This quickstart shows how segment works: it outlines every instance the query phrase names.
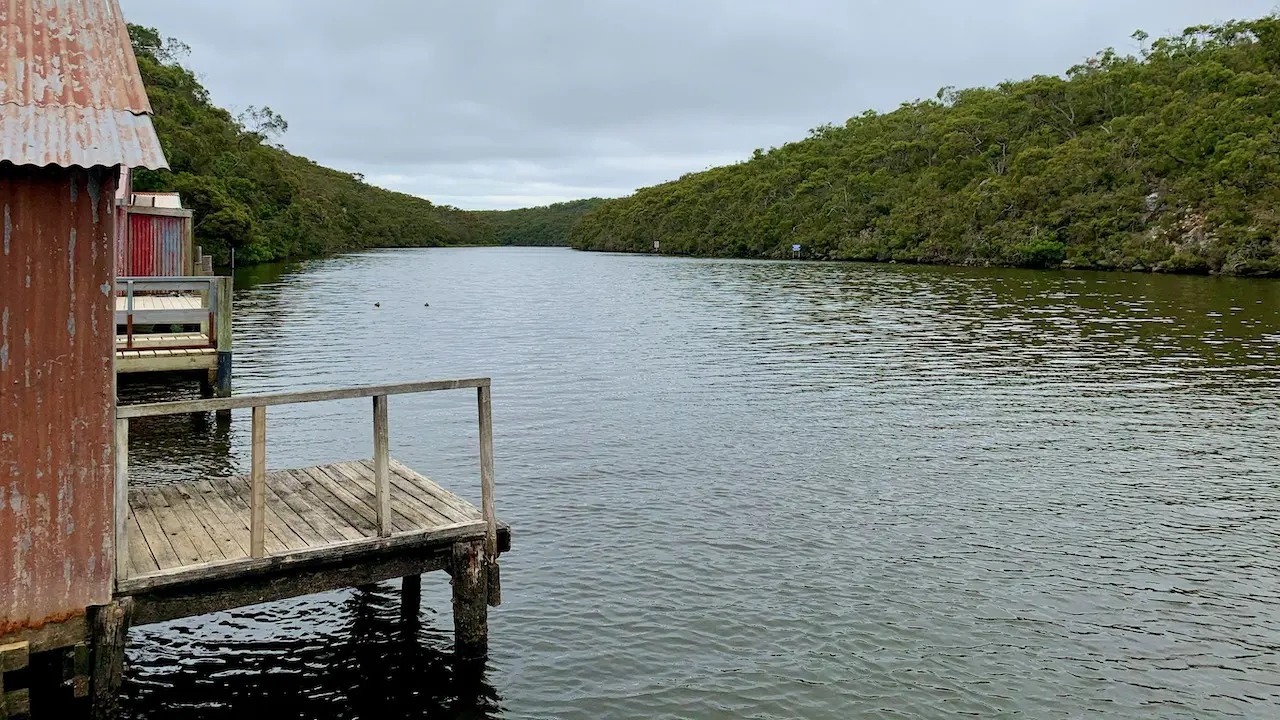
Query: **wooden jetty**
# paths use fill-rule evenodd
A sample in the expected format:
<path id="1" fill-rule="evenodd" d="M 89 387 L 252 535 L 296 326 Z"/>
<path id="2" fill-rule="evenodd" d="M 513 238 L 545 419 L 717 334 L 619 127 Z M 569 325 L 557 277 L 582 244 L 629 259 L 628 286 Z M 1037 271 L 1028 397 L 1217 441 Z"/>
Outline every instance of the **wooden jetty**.
<path id="1" fill-rule="evenodd" d="M 115 320 L 117 327 L 115 368 L 117 373 L 172 372 L 198 372 L 205 396 L 227 397 L 231 391 L 232 345 L 232 282 L 230 277 L 208 276 L 177 276 L 173 277 L 122 277 L 116 279 Z"/>
<path id="2" fill-rule="evenodd" d="M 482 653 L 487 641 L 486 606 L 500 602 L 497 559 L 510 545 L 509 528 L 495 517 L 490 380 L 468 379 L 123 406 L 116 410 L 115 601 L 130 601 L 132 624 L 144 624 L 440 570 L 453 574 L 456 641 L 460 654 Z M 245 477 L 197 479 L 145 487 L 129 487 L 128 442 L 130 418 L 251 408 L 251 473 Z M 389 396 L 466 388 L 477 389 L 481 503 L 479 508 L 390 457 L 388 406 Z M 267 471 L 267 408 L 280 405 L 372 397 L 373 449 L 372 458 L 312 467 Z M 416 607 L 416 596 L 404 600 Z"/>
<path id="3" fill-rule="evenodd" d="M 31 653 L 63 652 L 64 685 L 76 696 L 90 695 L 94 717 L 116 717 L 125 659 L 126 636 L 131 627 L 401 578 L 402 613 L 414 617 L 419 610 L 420 575 L 441 570 L 451 576 L 455 651 L 460 658 L 482 658 L 488 652 L 487 608 L 501 603 L 498 557 L 510 548 L 510 528 L 496 516 L 490 379 L 464 379 L 119 406 L 115 413 L 110 600 L 68 620 L 0 636 L 0 717 L 21 715 L 30 702 L 26 689 L 4 695 L 4 668 L 24 668 Z M 251 412 L 251 471 L 247 476 L 199 478 L 134 486 L 129 481 L 129 431 L 131 419 L 246 409 Z M 480 497 L 479 508 L 392 457 L 388 409 L 391 396 L 462 389 L 476 390 Z M 268 470 L 267 410 L 276 405 L 370 398 L 373 444 L 371 457 L 317 466 Z"/>

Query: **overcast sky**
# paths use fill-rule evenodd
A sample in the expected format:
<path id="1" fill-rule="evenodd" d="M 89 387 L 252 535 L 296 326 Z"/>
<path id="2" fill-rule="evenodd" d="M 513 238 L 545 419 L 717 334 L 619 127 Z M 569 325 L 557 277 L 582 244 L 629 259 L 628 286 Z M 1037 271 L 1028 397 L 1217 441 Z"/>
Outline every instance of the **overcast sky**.
<path id="1" fill-rule="evenodd" d="M 235 110 L 268 104 L 291 124 L 282 142 L 288 149 L 335 168 L 362 173 L 373 183 L 465 208 L 509 208 L 591 196 L 616 196 L 693 171 L 746 158 L 754 150 L 802 138 L 811 127 L 934 94 L 941 86 L 967 87 L 1062 71 L 1105 46 L 1133 52 L 1132 31 L 1141 28 L 1156 36 L 1180 31 L 1188 25 L 1259 16 L 1277 8 L 1274 0 L 120 0 L 127 19 L 185 41 L 193 50 L 185 62 L 199 75 L 217 104 Z"/>

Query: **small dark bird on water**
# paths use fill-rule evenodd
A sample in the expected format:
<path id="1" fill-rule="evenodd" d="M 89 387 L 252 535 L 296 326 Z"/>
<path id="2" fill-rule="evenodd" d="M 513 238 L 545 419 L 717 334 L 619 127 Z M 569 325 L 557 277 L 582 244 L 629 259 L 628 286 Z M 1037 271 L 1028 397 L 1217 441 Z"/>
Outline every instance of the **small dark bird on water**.
<path id="1" fill-rule="evenodd" d="M 429 307 L 429 303 L 424 303 L 424 307 Z"/>
<path id="2" fill-rule="evenodd" d="M 375 302 L 374 305 L 375 307 L 380 308 L 380 302 Z"/>

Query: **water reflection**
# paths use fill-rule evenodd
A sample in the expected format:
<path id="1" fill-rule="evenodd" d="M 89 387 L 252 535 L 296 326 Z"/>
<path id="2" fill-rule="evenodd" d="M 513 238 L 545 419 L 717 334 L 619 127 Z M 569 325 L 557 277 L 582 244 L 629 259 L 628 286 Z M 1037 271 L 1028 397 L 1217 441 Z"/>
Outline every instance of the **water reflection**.
<path id="1" fill-rule="evenodd" d="M 949 717 L 1266 717 L 1279 702 L 1280 484 L 1280 282 L 1215 278 L 845 264 L 736 262 L 588 254 L 539 248 L 372 251 L 238 278 L 235 382 L 238 393 L 478 375 L 493 376 L 498 511 L 515 529 L 513 552 L 504 557 L 504 605 L 493 613 L 490 679 L 509 717 Z M 214 708 L 222 696 L 270 698 L 278 675 L 286 698 L 334 698 L 338 711 L 301 699 L 309 716 L 500 712 L 489 688 L 447 667 L 448 594 L 430 598 L 414 651 L 394 628 L 395 596 L 383 587 L 360 609 L 346 593 L 322 596 L 142 630 L 135 639 L 130 705 L 137 717 L 184 717 L 189 692 Z M 391 403 L 392 453 L 476 501 L 474 396 L 434 395 Z M 239 413 L 226 428 L 213 417 L 139 423 L 132 437 L 137 475 L 148 483 L 170 472 L 244 472 L 249 418 Z M 270 411 L 268 468 L 369 456 L 369 405 L 339 403 Z M 415 656 L 428 700 L 406 699 L 384 679 Z M 122 382 L 122 400 L 193 397 L 196 387 L 155 385 Z"/>
<path id="2" fill-rule="evenodd" d="M 131 718 L 260 718 L 268 707 L 273 717 L 315 720 L 358 718 L 491 718 L 501 715 L 498 695 L 487 680 L 485 663 L 456 661 L 451 651 L 452 634 L 437 627 L 435 618 L 401 617 L 397 583 L 383 585 L 205 618 L 194 636 L 191 625 L 182 621 L 136 630 L 125 692 Z"/>

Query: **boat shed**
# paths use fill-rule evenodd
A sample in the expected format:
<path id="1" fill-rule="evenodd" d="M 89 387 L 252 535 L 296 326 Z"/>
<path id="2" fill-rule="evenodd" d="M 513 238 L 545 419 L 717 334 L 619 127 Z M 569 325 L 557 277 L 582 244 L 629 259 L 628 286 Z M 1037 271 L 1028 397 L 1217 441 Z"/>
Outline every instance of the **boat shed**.
<path id="1" fill-rule="evenodd" d="M 0 246 L 0 651 L 7 643 L 26 642 L 31 652 L 55 648 L 68 627 L 83 628 L 87 609 L 111 601 L 115 547 L 113 531 L 115 458 L 114 321 L 115 198 L 122 167 L 168 167 L 150 118 L 151 109 L 117 0 L 4 0 L 0 2 L 0 207 L 3 237 Z"/>

